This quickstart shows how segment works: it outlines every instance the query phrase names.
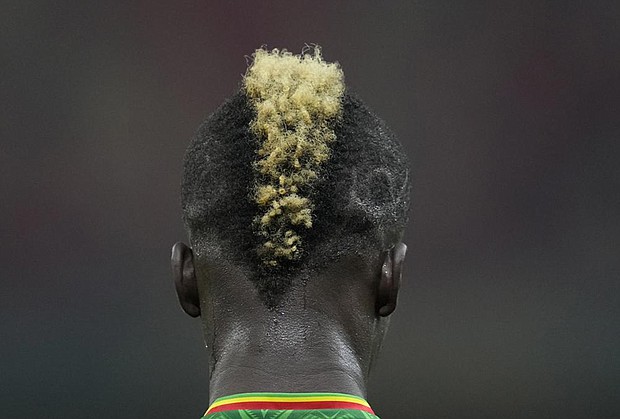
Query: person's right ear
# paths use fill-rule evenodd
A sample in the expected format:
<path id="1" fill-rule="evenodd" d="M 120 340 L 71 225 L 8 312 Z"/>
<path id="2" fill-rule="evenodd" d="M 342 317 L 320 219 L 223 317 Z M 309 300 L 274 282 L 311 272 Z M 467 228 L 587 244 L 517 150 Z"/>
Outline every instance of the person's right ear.
<path id="1" fill-rule="evenodd" d="M 182 308 L 186 313 L 192 317 L 196 317 L 200 316 L 200 303 L 197 282 L 194 265 L 192 249 L 182 242 L 178 242 L 173 245 L 171 259 L 172 272 L 176 290 L 179 301 Z"/>

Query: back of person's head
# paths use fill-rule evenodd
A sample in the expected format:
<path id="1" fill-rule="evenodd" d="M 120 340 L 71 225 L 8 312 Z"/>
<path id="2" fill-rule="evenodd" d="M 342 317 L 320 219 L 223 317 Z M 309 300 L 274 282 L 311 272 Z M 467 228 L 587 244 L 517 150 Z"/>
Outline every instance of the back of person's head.
<path id="1" fill-rule="evenodd" d="M 172 261 L 174 278 L 181 305 L 190 316 L 202 316 L 206 344 L 211 350 L 212 392 L 222 395 L 245 389 L 251 391 L 283 385 L 280 379 L 265 380 L 265 374 L 247 376 L 247 365 L 258 365 L 279 377 L 285 369 L 288 388 L 314 389 L 314 380 L 320 377 L 324 387 L 362 395 L 372 362 L 379 349 L 391 314 L 395 309 L 406 246 L 401 242 L 409 211 L 409 167 L 401 146 L 382 120 L 346 89 L 340 65 L 324 62 L 317 48 L 299 56 L 283 51 L 257 50 L 244 78 L 242 88 L 206 119 L 188 147 L 185 159 L 182 186 L 183 215 L 191 246 L 178 243 L 173 247 Z"/>

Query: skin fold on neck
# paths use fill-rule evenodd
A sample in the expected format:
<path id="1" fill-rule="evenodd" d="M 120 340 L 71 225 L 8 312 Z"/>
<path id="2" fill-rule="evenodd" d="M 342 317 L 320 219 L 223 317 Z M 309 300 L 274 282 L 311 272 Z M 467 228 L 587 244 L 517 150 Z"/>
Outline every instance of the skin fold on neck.
<path id="1" fill-rule="evenodd" d="M 251 329 L 240 326 L 234 328 L 214 344 L 213 352 L 217 354 L 213 362 L 210 377 L 210 402 L 221 396 L 249 392 L 330 392 L 351 394 L 366 397 L 367 368 L 349 342 L 345 332 L 337 330 L 337 326 L 315 321 L 305 322 L 296 320 L 292 322 L 276 313 L 270 323 L 257 328 L 255 324 Z"/>

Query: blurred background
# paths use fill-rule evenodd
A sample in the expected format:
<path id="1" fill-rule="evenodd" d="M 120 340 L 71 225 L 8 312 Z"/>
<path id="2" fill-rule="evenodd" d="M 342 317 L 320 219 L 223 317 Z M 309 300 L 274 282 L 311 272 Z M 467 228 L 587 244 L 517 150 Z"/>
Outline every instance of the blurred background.
<path id="1" fill-rule="evenodd" d="M 0 25 L 2 55 L 0 177 L 0 418 L 199 418 L 208 405 L 207 361 L 198 320 L 187 317 L 178 306 L 169 271 L 170 246 L 185 238 L 179 202 L 181 167 L 185 147 L 202 119 L 238 88 L 248 55 L 262 45 L 299 52 L 306 42 L 320 44 L 327 60 L 341 62 L 348 85 L 395 130 L 413 161 L 414 203 L 406 241 L 410 246 L 401 298 L 383 354 L 370 384 L 369 401 L 381 418 L 620 418 L 620 221 L 620 120 L 620 1 L 513 1 L 509 2 L 409 1 L 268 2 L 244 1 L 119 2 L 22 0 L 3 2 Z"/>

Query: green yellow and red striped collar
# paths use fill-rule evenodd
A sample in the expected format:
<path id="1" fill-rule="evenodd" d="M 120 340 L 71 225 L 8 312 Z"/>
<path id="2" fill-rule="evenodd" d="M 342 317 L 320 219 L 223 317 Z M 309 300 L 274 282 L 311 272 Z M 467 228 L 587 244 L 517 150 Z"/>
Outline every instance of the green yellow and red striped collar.
<path id="1" fill-rule="evenodd" d="M 218 398 L 212 403 L 206 412 L 205 416 L 212 413 L 235 410 L 313 410 L 340 409 L 361 410 L 373 414 L 375 414 L 365 399 L 360 397 L 346 394 L 336 393 L 279 393 L 261 392 L 259 393 L 245 393 L 232 395 Z"/>

